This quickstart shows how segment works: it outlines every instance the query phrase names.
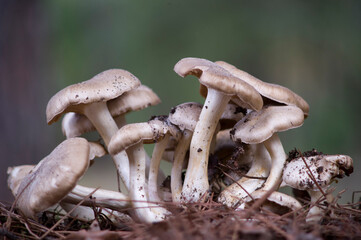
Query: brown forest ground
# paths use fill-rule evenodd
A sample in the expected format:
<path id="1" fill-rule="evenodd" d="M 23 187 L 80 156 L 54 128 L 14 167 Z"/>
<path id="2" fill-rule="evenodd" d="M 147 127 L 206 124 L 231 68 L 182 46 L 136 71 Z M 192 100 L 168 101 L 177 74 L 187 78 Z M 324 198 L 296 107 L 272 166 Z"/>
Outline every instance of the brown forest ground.
<path id="1" fill-rule="evenodd" d="M 296 212 L 289 212 L 281 216 L 261 208 L 255 207 L 260 205 L 260 200 L 247 210 L 237 211 L 225 207 L 212 201 L 206 203 L 189 205 L 180 207 L 170 205 L 166 206 L 174 214 L 162 222 L 150 224 L 139 223 L 132 221 L 120 222 L 115 225 L 102 215 L 98 214 L 99 209 L 94 209 L 97 221 L 85 222 L 52 212 L 46 212 L 36 221 L 24 218 L 13 208 L 0 203 L 0 239 L 131 239 L 165 239 L 169 240 L 186 239 L 304 239 L 361 239 L 361 202 L 344 205 L 340 205 L 336 203 L 330 204 L 326 207 L 322 206 L 327 210 L 325 216 L 320 223 L 307 223 L 305 220 L 307 205 L 302 209 Z"/>

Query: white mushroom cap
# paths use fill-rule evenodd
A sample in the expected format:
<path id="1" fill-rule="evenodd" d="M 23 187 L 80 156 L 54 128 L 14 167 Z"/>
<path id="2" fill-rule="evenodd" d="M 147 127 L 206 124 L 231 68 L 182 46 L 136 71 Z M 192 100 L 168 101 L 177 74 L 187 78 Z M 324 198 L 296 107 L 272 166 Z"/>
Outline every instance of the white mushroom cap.
<path id="1" fill-rule="evenodd" d="M 318 186 L 324 188 L 330 185 L 332 181 L 336 178 L 342 178 L 345 174 L 348 175 L 353 171 L 353 159 L 346 155 L 327 155 L 322 154 L 318 155 L 304 157 L 299 157 L 288 162 L 285 167 L 283 175 L 283 181 L 289 186 L 301 190 L 312 190 L 317 191 L 319 190 Z M 317 183 L 317 185 L 309 174 L 308 166 Z M 307 167 L 305 164 L 306 161 Z"/>
<path id="2" fill-rule="evenodd" d="M 9 167 L 6 174 L 10 175 L 8 177 L 7 183 L 8 181 L 8 186 L 14 196 L 16 196 L 20 185 L 25 176 L 26 176 L 31 172 L 34 167 L 34 165 L 22 165 L 20 166 Z"/>
<path id="3" fill-rule="evenodd" d="M 297 107 L 293 106 L 265 106 L 261 111 L 257 112 L 254 111 L 248 114 L 240 121 L 236 124 L 231 132 L 231 136 L 234 141 L 241 141 L 248 144 L 254 144 L 263 142 L 271 137 L 274 133 L 279 132 L 298 127 L 302 125 L 304 121 L 304 115 L 301 109 Z"/>
<path id="4" fill-rule="evenodd" d="M 89 164 L 89 145 L 86 139 L 80 138 L 73 138 L 64 141 L 59 145 L 33 169 L 31 173 L 24 177 L 24 179 L 20 184 L 16 195 L 18 208 L 27 216 L 33 218 L 39 213 L 60 201 L 63 198 L 74 188 L 77 182 L 87 169 Z"/>
<path id="5" fill-rule="evenodd" d="M 264 82 L 249 74 L 241 70 L 230 64 L 223 61 L 217 61 L 216 64 L 222 67 L 228 71 L 235 76 L 243 80 L 255 88 L 261 95 L 274 101 L 288 105 L 292 105 L 301 108 L 305 115 L 307 116 L 309 111 L 309 106 L 307 102 L 301 97 L 289 89 L 285 87 L 275 84 Z"/>
<path id="6" fill-rule="evenodd" d="M 83 106 L 95 102 L 104 102 L 115 98 L 130 90 L 139 86 L 140 82 L 134 75 L 127 71 L 119 69 L 111 69 L 98 74 L 91 79 L 83 82 L 71 85 L 58 92 L 49 100 L 46 111 L 48 125 L 57 121 L 63 113 L 70 112 L 75 112 L 82 113 Z"/>

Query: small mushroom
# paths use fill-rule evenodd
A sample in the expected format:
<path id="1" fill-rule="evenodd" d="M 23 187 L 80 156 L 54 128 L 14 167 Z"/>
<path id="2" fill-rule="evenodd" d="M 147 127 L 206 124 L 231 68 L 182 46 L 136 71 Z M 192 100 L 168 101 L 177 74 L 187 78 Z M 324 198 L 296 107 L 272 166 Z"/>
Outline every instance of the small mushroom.
<path id="1" fill-rule="evenodd" d="M 348 155 L 331 155 L 317 154 L 315 155 L 311 154 L 311 156 L 303 157 L 303 156 L 293 159 L 286 163 L 283 175 L 283 182 L 290 187 L 300 190 L 306 190 L 309 194 L 311 198 L 311 205 L 314 205 L 321 200 L 321 202 L 330 201 L 332 197 L 331 193 L 328 193 L 327 190 L 331 183 L 336 178 L 342 178 L 345 174 L 347 176 L 353 172 L 353 161 Z M 319 206 L 311 206 L 311 207 L 307 216 L 306 221 L 317 222 L 322 218 L 324 211 Z"/>
<path id="2" fill-rule="evenodd" d="M 255 191 L 263 186 L 266 177 L 268 176 L 270 168 L 270 163 L 271 161 L 270 156 L 265 147 L 262 143 L 257 144 L 252 144 L 248 146 L 248 150 L 251 154 L 252 159 L 252 163 L 251 167 L 247 173 L 246 176 L 235 182 L 222 191 L 218 198 L 218 202 L 226 205 L 230 207 L 234 207 L 239 204 L 243 202 L 247 197 Z"/>
<path id="3" fill-rule="evenodd" d="M 174 152 L 174 158 L 171 173 L 171 189 L 173 202 L 181 202 L 181 194 L 183 185 L 182 182 L 182 171 L 186 154 L 189 148 L 190 144 L 193 134 L 194 129 L 198 121 L 200 113 L 202 109 L 202 105 L 198 103 L 194 102 L 187 102 L 179 105 L 171 109 L 169 116 L 169 121 L 173 124 L 179 127 L 182 131 L 182 135 Z"/>
<path id="4" fill-rule="evenodd" d="M 161 140 L 163 136 L 167 133 L 168 127 L 161 121 L 155 119 L 145 123 L 135 123 L 126 125 L 117 131 L 110 141 L 108 149 L 111 154 L 116 154 L 124 150 L 127 152 L 129 159 L 130 181 L 129 196 L 135 209 L 134 210 L 138 219 L 144 222 L 155 222 L 163 220 L 168 213 L 168 211 L 159 206 L 150 208 L 151 204 L 148 203 L 148 197 L 145 173 L 145 164 L 146 154 L 142 143 L 153 143 Z"/>
<path id="5" fill-rule="evenodd" d="M 59 119 L 62 114 L 69 112 L 73 112 L 80 113 L 86 116 L 98 131 L 107 146 L 112 136 L 118 129 L 117 125 L 109 111 L 107 106 L 107 102 L 118 97 L 128 91 L 132 90 L 140 85 L 140 81 L 133 75 L 127 71 L 119 69 L 111 69 L 98 74 L 91 79 L 80 83 L 71 85 L 58 92 L 49 100 L 46 111 L 47 120 L 48 124 L 51 124 Z M 128 182 L 126 173 L 123 173 L 118 163 L 124 163 L 129 161 L 125 153 L 121 153 L 116 156 L 112 156 L 119 173 L 126 186 Z"/>
<path id="6" fill-rule="evenodd" d="M 300 108 L 293 106 L 267 106 L 258 112 L 250 112 L 247 116 L 237 123 L 231 133 L 232 139 L 236 142 L 241 141 L 248 144 L 254 144 L 263 143 L 271 157 L 271 166 L 270 173 L 262 189 L 267 190 L 274 188 L 281 178 L 285 162 L 287 157 L 285 153 L 281 142 L 277 134 L 279 132 L 298 127 L 302 125 L 304 121 L 304 113 Z"/>
<path id="7" fill-rule="evenodd" d="M 15 189 L 16 204 L 17 206 L 25 216 L 36 219 L 37 215 L 60 201 L 74 188 L 77 182 L 87 169 L 89 164 L 89 145 L 86 139 L 80 138 L 72 138 L 64 141 L 59 145 L 46 157 L 37 164 L 35 168 L 31 170 L 31 173 L 27 174 L 20 183 L 16 192 Z M 11 174 L 11 176 L 18 175 L 16 174 Z"/>
<path id="8" fill-rule="evenodd" d="M 183 200 L 193 202 L 200 200 L 208 190 L 209 186 L 207 174 L 208 161 L 210 145 L 216 129 L 219 120 L 232 96 L 237 96 L 243 102 L 247 104 L 251 109 L 260 110 L 263 105 L 262 99 L 258 92 L 251 86 L 240 79 L 235 77 L 218 65 L 208 60 L 197 58 L 183 58 L 175 65 L 174 70 L 177 74 L 183 77 L 191 74 L 199 78 L 201 84 L 207 86 L 208 91 L 207 96 L 192 138 L 190 146 L 190 156 L 187 170 L 182 192 Z"/>
<path id="9" fill-rule="evenodd" d="M 301 209 L 302 209 L 302 205 L 294 198 L 286 194 L 279 192 L 272 192 L 267 198 L 265 202 L 262 204 L 262 208 L 264 208 L 277 214 L 282 215 L 288 212 L 293 211 L 297 211 Z M 260 190 L 259 191 L 253 192 L 250 197 L 247 198 L 245 203 L 243 204 L 244 206 L 241 205 L 241 209 L 246 208 L 252 205 L 256 200 L 260 199 L 266 195 L 268 191 Z"/>

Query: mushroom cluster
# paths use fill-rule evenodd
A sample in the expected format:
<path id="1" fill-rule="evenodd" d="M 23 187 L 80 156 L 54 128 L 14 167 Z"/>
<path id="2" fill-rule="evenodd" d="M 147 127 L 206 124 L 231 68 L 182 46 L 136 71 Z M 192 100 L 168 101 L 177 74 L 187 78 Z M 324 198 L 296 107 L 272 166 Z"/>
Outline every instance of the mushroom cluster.
<path id="1" fill-rule="evenodd" d="M 210 198 L 237 210 L 250 207 L 255 200 L 264 198 L 263 206 L 277 213 L 304 208 L 308 210 L 307 221 L 319 221 L 324 213 L 322 206 L 332 201 L 332 194 L 329 190 L 331 182 L 336 178 L 352 173 L 352 158 L 344 155 L 327 155 L 314 151 L 310 154 L 286 154 L 277 133 L 301 126 L 309 112 L 309 106 L 304 99 L 289 89 L 279 85 L 264 82 L 241 70 L 223 61 L 214 62 L 198 58 L 183 58 L 175 65 L 174 71 L 182 77 L 189 75 L 197 77 L 200 83 L 200 93 L 205 99 L 204 103 L 186 102 L 172 108 L 168 115 L 152 117 L 148 122 L 126 124 L 125 116 L 128 112 L 137 111 L 160 103 L 158 96 L 130 72 L 119 69 L 107 70 L 86 81 L 69 86 L 55 94 L 48 103 L 46 111 L 47 123 L 51 124 L 62 118 L 62 130 L 66 139 L 47 156 L 35 166 L 26 165 L 8 168 L 8 185 L 14 195 L 17 208 L 25 216 L 36 219 L 46 210 L 53 207 L 59 207 L 74 217 L 86 220 L 94 219 L 94 212 L 90 207 L 99 207 L 108 218 L 116 222 L 133 219 L 148 223 L 161 221 L 172 214 L 163 203 L 171 202 L 181 206 L 193 202 L 201 202 Z M 90 166 L 93 159 L 110 153 L 123 188 L 116 191 L 81 186 L 77 183 Z M 309 205 L 303 205 L 294 197 L 277 191 L 285 185 L 308 192 L 310 196 Z M 163 183 L 167 179 L 159 167 L 162 160 L 172 162 L 169 188 Z M 102 144 L 91 142 L 80 136 L 89 131 L 97 131 L 103 140 Z M 152 156 L 148 156 L 142 145 L 155 143 Z"/>

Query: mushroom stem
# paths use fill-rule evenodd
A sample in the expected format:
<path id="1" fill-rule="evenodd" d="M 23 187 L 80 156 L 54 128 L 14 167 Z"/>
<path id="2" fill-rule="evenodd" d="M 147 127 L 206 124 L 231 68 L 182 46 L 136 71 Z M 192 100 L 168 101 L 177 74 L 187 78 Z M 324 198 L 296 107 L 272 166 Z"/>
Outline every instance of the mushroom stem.
<path id="1" fill-rule="evenodd" d="M 183 164 L 185 157 L 186 154 L 189 148 L 193 133 L 192 131 L 185 129 L 184 128 L 183 134 L 176 148 L 174 154 L 174 158 L 171 173 L 171 188 L 172 198 L 173 202 L 179 202 L 181 201 L 182 183 L 182 174 Z"/>
<path id="2" fill-rule="evenodd" d="M 145 166 L 145 162 L 146 154 L 142 142 L 141 142 L 129 147 L 126 151 L 128 155 L 129 159 L 129 167 L 130 181 L 129 196 L 135 209 L 135 213 L 139 220 L 143 222 L 150 223 L 159 221 L 163 220 L 164 216 L 160 216 L 153 214 L 149 207 L 148 199 L 146 189 Z"/>
<path id="3" fill-rule="evenodd" d="M 209 189 L 209 185 L 207 173 L 209 152 L 210 145 L 219 120 L 231 97 L 230 96 L 209 87 L 207 97 L 195 128 L 190 147 L 190 157 L 182 192 L 183 199 L 186 201 L 195 202 L 199 200 L 207 191 Z"/>
<path id="4" fill-rule="evenodd" d="M 163 139 L 157 143 L 156 143 L 154 147 L 150 164 L 148 184 L 148 188 L 149 200 L 151 201 L 158 202 L 162 201 L 158 194 L 158 175 L 160 163 L 163 153 L 165 150 L 167 146 L 170 135 L 169 133 L 166 133 Z"/>
<path id="5" fill-rule="evenodd" d="M 280 184 L 284 167 L 287 157 L 286 153 L 285 153 L 281 142 L 277 134 L 275 132 L 271 137 L 264 142 L 264 144 L 271 157 L 271 168 L 270 173 L 262 189 L 266 191 L 274 188 L 276 184 Z M 279 187 L 278 185 L 277 188 Z"/>
<path id="6" fill-rule="evenodd" d="M 66 203 L 77 204 L 81 201 L 83 201 L 82 205 L 89 206 L 94 206 L 107 208 L 119 211 L 129 207 L 129 198 L 125 195 L 121 193 L 113 191 L 103 189 L 99 189 L 91 188 L 79 185 L 76 185 L 74 189 L 61 201 Z M 94 192 L 89 199 L 83 199 L 87 196 L 92 193 Z"/>
<path id="7" fill-rule="evenodd" d="M 321 200 L 325 197 L 321 191 L 315 190 L 307 190 L 311 198 L 311 204 L 310 208 L 306 217 L 306 221 L 309 222 L 317 222 L 321 219 L 324 214 L 324 210 L 318 206 L 321 202 L 324 202 L 328 200 L 324 199 L 326 200 Z"/>
<path id="8" fill-rule="evenodd" d="M 218 201 L 230 207 L 235 207 L 238 203 L 243 201 L 248 195 L 253 193 L 256 190 L 262 187 L 262 186 L 265 181 L 264 179 L 255 179 L 244 177 L 242 177 L 239 181 L 232 184 L 222 191 L 218 199 Z M 256 177 L 267 177 L 269 173 L 270 166 L 269 155 L 263 144 L 255 144 L 250 146 L 250 151 L 254 152 L 254 157 L 252 165 L 246 175 Z"/>
<path id="9" fill-rule="evenodd" d="M 84 106 L 84 114 L 92 123 L 99 133 L 103 139 L 106 146 L 108 146 L 109 142 L 111 138 L 118 130 L 118 126 L 109 112 L 106 102 L 98 102 Z M 121 181 L 123 182 L 127 189 L 129 189 L 129 162 L 128 157 L 125 151 L 123 151 L 117 154 L 112 155 L 113 161 L 116 167 Z M 120 118 L 119 122 L 124 123 L 125 121 L 124 116 Z"/>

